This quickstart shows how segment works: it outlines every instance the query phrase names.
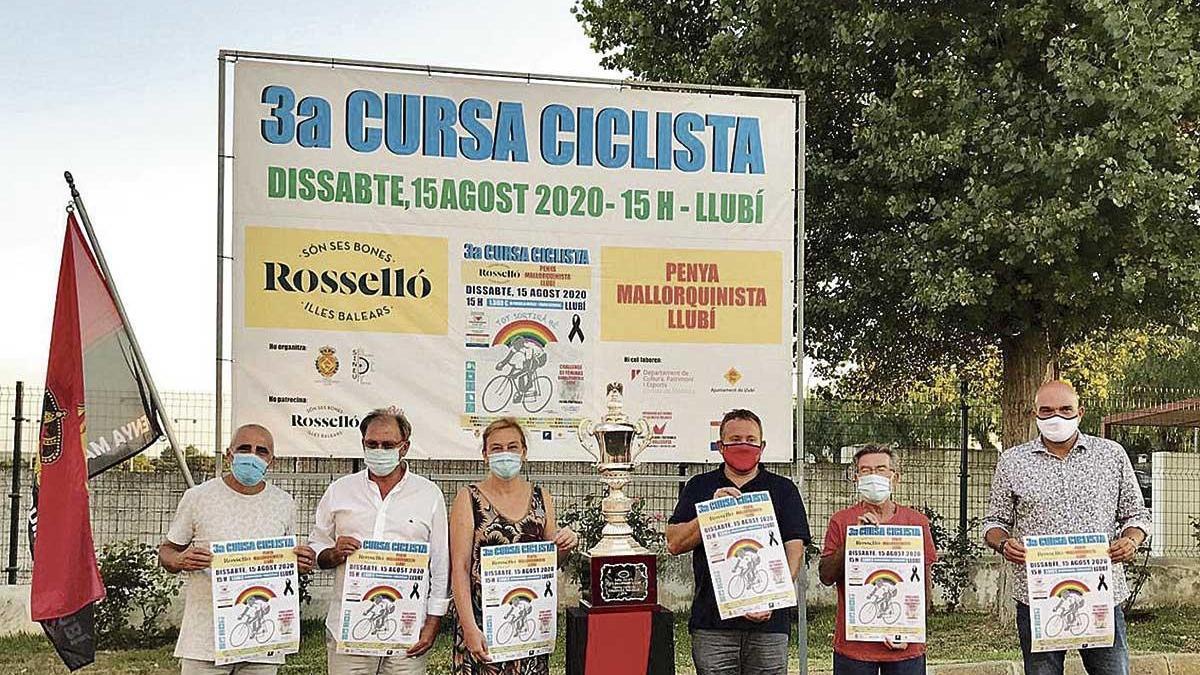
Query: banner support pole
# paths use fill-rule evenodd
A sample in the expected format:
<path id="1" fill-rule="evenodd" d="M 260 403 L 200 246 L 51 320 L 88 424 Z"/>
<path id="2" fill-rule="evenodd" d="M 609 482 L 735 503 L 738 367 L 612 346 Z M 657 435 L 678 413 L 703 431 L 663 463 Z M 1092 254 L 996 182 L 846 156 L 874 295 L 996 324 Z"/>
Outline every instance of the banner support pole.
<path id="1" fill-rule="evenodd" d="M 805 247 L 806 139 L 806 94 L 802 92 L 796 97 L 797 120 L 796 215 L 797 235 L 795 268 L 797 272 L 795 296 L 796 304 L 796 395 L 794 469 L 800 488 L 804 485 L 805 446 L 804 441 L 804 410 L 805 394 L 804 367 L 805 345 L 804 337 L 805 325 L 804 307 Z M 807 575 L 808 565 L 805 564 L 798 575 L 797 582 L 798 626 L 798 655 L 800 675 L 807 675 L 808 669 Z"/>
<path id="2" fill-rule="evenodd" d="M 216 284 L 215 389 L 214 469 L 216 477 L 222 474 L 223 411 L 224 309 L 224 233 L 225 145 L 226 71 L 223 53 L 218 59 L 218 113 L 217 136 L 217 198 L 216 239 L 217 243 L 216 262 L 217 271 Z"/>
<path id="3" fill-rule="evenodd" d="M 147 366 L 134 330 L 130 322 L 93 229 L 81 196 L 75 185 L 71 174 L 68 170 L 63 175 L 69 187 L 74 205 L 80 216 L 84 230 L 120 317 L 129 337 L 134 358 L 138 367 L 146 381 L 150 396 L 156 408 L 157 414 L 180 466 L 183 476 L 188 487 L 193 487 L 195 484 L 181 447 L 176 437 L 173 423 L 167 415 L 157 388 Z"/>

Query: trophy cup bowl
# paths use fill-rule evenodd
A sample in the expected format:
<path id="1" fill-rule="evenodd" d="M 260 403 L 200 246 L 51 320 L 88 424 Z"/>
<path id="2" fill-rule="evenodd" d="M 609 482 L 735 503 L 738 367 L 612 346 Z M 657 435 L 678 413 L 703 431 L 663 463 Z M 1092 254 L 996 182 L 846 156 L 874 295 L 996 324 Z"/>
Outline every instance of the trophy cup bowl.
<path id="1" fill-rule="evenodd" d="M 605 522 L 599 542 L 584 554 L 589 579 L 582 589 L 583 604 L 594 610 L 617 610 L 657 606 L 656 556 L 635 540 L 628 519 L 633 502 L 623 491 L 631 479 L 637 457 L 652 441 L 651 427 L 644 419 L 631 423 L 623 411 L 623 386 L 619 383 L 610 383 L 608 387 L 608 411 L 601 423 L 583 419 L 578 430 L 579 440 L 585 449 L 597 459 L 596 466 L 607 492 L 600 505 Z"/>

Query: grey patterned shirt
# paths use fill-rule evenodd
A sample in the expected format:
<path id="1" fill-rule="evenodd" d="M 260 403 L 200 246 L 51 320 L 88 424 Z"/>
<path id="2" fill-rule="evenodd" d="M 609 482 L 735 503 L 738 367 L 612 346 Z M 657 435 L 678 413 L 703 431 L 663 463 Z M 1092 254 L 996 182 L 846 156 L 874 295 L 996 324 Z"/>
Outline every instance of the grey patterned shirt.
<path id="1" fill-rule="evenodd" d="M 1015 537 L 1094 532 L 1108 533 L 1111 541 L 1127 528 L 1137 527 L 1147 534 L 1150 530 L 1150 512 L 1145 506 L 1142 493 L 1126 451 L 1117 442 L 1080 433 L 1074 447 L 1063 460 L 1049 452 L 1040 438 L 1004 451 L 997 464 L 986 514 L 982 526 L 983 534 L 998 527 Z M 1115 603 L 1122 603 L 1130 593 L 1122 564 L 1113 564 L 1113 587 Z M 1024 567 L 1010 563 L 1014 576 L 1013 599 L 1028 604 L 1027 582 Z"/>

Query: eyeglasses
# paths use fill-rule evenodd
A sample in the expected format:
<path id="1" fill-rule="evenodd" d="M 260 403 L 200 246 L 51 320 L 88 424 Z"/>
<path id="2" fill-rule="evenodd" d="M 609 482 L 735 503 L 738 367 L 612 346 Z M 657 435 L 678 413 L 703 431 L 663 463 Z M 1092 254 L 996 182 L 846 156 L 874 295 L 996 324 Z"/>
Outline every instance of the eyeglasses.
<path id="1" fill-rule="evenodd" d="M 1047 419 L 1057 415 L 1066 418 L 1074 418 L 1078 413 L 1077 408 L 1072 405 L 1055 408 L 1047 406 L 1040 407 L 1035 411 L 1036 415 L 1039 419 Z"/>
<path id="2" fill-rule="evenodd" d="M 394 442 L 386 441 L 382 442 L 378 441 L 364 441 L 363 444 L 364 448 L 369 449 L 376 449 L 393 450 L 402 447 L 407 441 Z"/>

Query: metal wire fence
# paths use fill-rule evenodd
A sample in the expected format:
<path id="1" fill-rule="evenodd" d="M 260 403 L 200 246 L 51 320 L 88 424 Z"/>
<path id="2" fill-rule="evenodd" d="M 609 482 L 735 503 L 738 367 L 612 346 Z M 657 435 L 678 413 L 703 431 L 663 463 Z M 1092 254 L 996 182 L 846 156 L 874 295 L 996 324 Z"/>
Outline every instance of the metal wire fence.
<path id="1" fill-rule="evenodd" d="M 897 448 L 902 473 L 896 496 L 902 503 L 934 509 L 951 527 L 960 521 L 960 501 L 965 487 L 966 519 L 981 517 L 998 453 L 999 408 L 993 404 L 951 398 L 886 403 L 822 398 L 806 399 L 803 453 L 796 464 L 769 465 L 770 469 L 800 482 L 815 543 L 819 544 L 830 515 L 856 500 L 847 465 L 855 449 L 866 442 L 890 442 Z M 1191 518 L 1200 515 L 1189 481 L 1200 469 L 1200 440 L 1195 429 L 1117 427 L 1109 433 L 1127 447 L 1155 517 L 1154 554 L 1200 558 Z M 185 485 L 173 455 L 162 442 L 142 455 L 90 481 L 93 532 L 96 545 L 131 539 L 153 545 L 161 542 Z M 37 446 L 42 389 L 28 386 L 23 391 L 22 421 L 14 420 L 17 390 L 14 386 L 0 386 L 0 483 L 12 485 L 12 453 L 20 425 L 21 472 L 16 502 L 11 493 L 0 520 L 0 546 L 9 541 L 10 515 L 17 503 L 19 533 L 16 560 L 17 579 L 28 580 L 30 565 L 25 527 L 31 484 L 30 463 Z M 214 396 L 208 393 L 171 392 L 163 394 L 165 414 L 173 420 L 197 482 L 213 476 L 213 449 L 222 445 L 213 436 Z M 331 481 L 353 470 L 352 459 L 279 458 L 270 478 L 297 500 L 299 533 L 309 532 L 318 500 Z M 650 464 L 641 466 L 629 490 L 661 526 L 674 507 L 680 486 L 690 477 L 713 467 L 699 464 Z M 528 466 L 528 477 L 547 488 L 561 510 L 603 490 L 591 465 L 580 462 L 536 462 Z M 1097 434 L 1100 416 L 1194 396 L 1190 391 L 1158 390 L 1123 393 L 1102 401 L 1086 401 L 1085 430 Z M 450 501 L 461 487 L 484 476 L 483 462 L 418 460 L 413 469 L 437 482 Z M 963 431 L 967 438 L 964 466 Z"/>

